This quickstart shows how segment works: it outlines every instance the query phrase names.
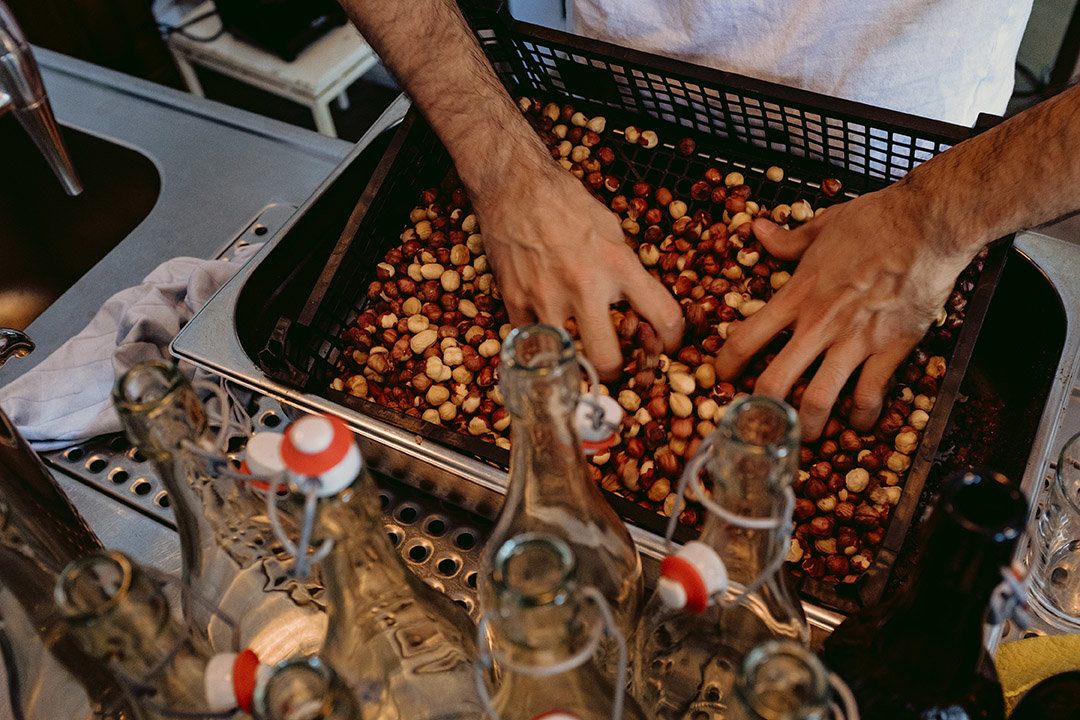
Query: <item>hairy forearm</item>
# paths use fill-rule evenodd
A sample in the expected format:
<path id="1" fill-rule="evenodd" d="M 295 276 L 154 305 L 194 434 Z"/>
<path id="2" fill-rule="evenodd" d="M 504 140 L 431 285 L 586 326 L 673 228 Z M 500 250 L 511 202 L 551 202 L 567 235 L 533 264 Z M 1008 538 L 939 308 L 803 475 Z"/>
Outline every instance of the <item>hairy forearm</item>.
<path id="1" fill-rule="evenodd" d="M 907 175 L 897 186 L 914 200 L 924 225 L 946 254 L 970 257 L 985 243 L 1003 235 L 1048 221 L 1080 208 L 1080 86 L 1076 86 L 1026 111 L 926 162 Z"/>
<path id="2" fill-rule="evenodd" d="M 340 0 L 350 17 L 405 88 L 451 153 L 460 176 L 470 190 L 479 194 L 498 186 L 500 171 L 530 163 L 551 163 L 546 150 L 502 86 L 453 0 Z"/>

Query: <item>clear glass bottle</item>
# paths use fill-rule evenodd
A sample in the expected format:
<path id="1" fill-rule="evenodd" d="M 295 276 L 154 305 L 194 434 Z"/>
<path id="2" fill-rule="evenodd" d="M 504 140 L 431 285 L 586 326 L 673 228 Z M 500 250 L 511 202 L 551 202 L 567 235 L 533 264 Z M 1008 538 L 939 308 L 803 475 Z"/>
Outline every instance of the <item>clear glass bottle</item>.
<path id="1" fill-rule="evenodd" d="M 1002 474 L 980 468 L 959 472 L 947 479 L 924 532 L 917 570 L 907 586 L 887 602 L 847 618 L 825 641 L 823 659 L 851 686 L 863 717 L 886 720 L 921 720 L 926 717 L 953 720 L 999 720 L 1005 716 L 1002 689 L 983 642 L 985 621 L 992 593 L 1002 581 L 1002 571 L 1010 566 L 1018 539 L 1024 532 L 1028 507 L 1024 494 Z"/>
<path id="2" fill-rule="evenodd" d="M 643 596 L 643 584 L 640 557 L 625 524 L 606 501 L 598 485 L 591 478 L 575 425 L 575 415 L 582 379 L 573 342 L 567 332 L 547 325 L 534 324 L 514 329 L 504 341 L 499 368 L 499 387 L 511 419 L 512 445 L 508 488 L 502 509 L 484 550 L 480 578 L 480 593 L 489 607 L 495 603 L 491 577 L 497 550 L 512 537 L 529 532 L 549 533 L 567 542 L 578 561 L 578 582 L 598 589 L 613 610 L 620 630 L 628 637 L 637 620 Z M 603 665 L 610 668 L 610 657 Z"/>
<path id="3" fill-rule="evenodd" d="M 349 687 L 330 665 L 316 657 L 312 658 L 295 658 L 279 664 L 269 671 L 256 686 L 253 707 L 253 717 L 257 720 L 367 720 L 378 717 L 379 709 L 356 698 Z"/>
<path id="4" fill-rule="evenodd" d="M 734 684 L 734 702 L 728 704 L 724 720 L 835 720 L 833 701 L 828 672 L 817 656 L 801 645 L 790 641 L 769 640 L 751 650 L 741 663 Z M 850 717 L 845 720 L 859 720 Z"/>
<path id="5" fill-rule="evenodd" d="M 527 533 L 511 538 L 497 550 L 491 579 L 496 605 L 484 611 L 497 665 L 501 672 L 500 687 L 491 701 L 496 720 L 531 720 L 542 717 L 576 720 L 642 719 L 646 717 L 631 697 L 622 692 L 616 698 L 615 685 L 602 673 L 595 656 L 603 626 L 603 615 L 597 611 L 596 602 L 577 581 L 575 557 L 565 541 L 545 533 Z"/>
<path id="6" fill-rule="evenodd" d="M 333 542 L 321 563 L 327 594 L 329 621 L 326 644 L 321 654 L 361 697 L 385 692 L 388 718 L 411 720 L 483 718 L 484 710 L 474 682 L 473 667 L 476 662 L 475 627 L 463 608 L 418 578 L 403 562 L 387 537 L 375 487 L 351 433 L 340 419 L 309 415 L 294 422 L 287 429 L 280 449 L 297 496 L 315 482 L 317 498 L 312 546 L 323 549 Z"/>
<path id="7" fill-rule="evenodd" d="M 751 649 L 769 639 L 787 639 L 806 645 L 810 635 L 802 609 L 784 575 L 782 563 L 789 545 L 800 432 L 794 410 L 784 402 L 757 395 L 737 398 L 727 408 L 716 430 L 687 468 L 688 481 L 703 464 L 711 499 L 700 497 L 705 487 L 694 481 L 695 494 L 707 507 L 700 538 L 685 544 L 677 554 L 664 559 L 657 591 L 650 597 L 632 643 L 632 690 L 646 712 L 658 718 L 683 718 L 694 712 L 720 717 L 731 702 L 732 686 L 741 660 Z"/>
<path id="8" fill-rule="evenodd" d="M 217 445 L 202 401 L 177 366 L 156 361 L 138 364 L 118 378 L 112 399 L 131 442 L 152 462 L 168 493 L 180 536 L 183 580 L 190 591 L 185 598 L 184 611 L 194 630 L 204 635 L 216 650 L 249 647 L 270 663 L 319 650 L 325 637 L 326 615 L 318 596 L 322 589 L 318 576 L 300 582 L 289 573 L 290 558 L 273 537 L 263 491 L 253 488 L 250 477 L 236 473 Z M 297 534 L 292 512 L 281 512 L 281 523 Z"/>
<path id="9" fill-rule="evenodd" d="M 110 673 L 95 663 L 65 634 L 59 631 L 52 591 L 60 572 L 73 560 L 101 548 L 100 542 L 39 458 L 6 415 L 0 409 L 0 618 L 4 619 L 2 631 L 12 639 L 12 659 L 8 684 L 14 695 L 9 701 L 26 705 L 27 715 L 78 712 L 88 706 L 96 714 L 110 718 L 131 713 L 122 690 Z M 31 691 L 36 686 L 68 681 L 73 678 L 86 690 L 85 698 L 69 692 L 61 699 L 52 694 Z M 63 669 L 49 662 L 49 653 Z"/>
<path id="10" fill-rule="evenodd" d="M 195 717 L 226 713 L 240 709 L 248 712 L 259 668 L 258 657 L 249 650 L 238 654 L 214 654 L 199 640 L 190 634 L 188 626 L 175 618 L 163 586 L 123 553 L 101 551 L 74 562 L 60 575 L 55 588 L 55 599 L 69 632 L 90 657 L 106 662 L 118 674 L 146 718 Z"/>

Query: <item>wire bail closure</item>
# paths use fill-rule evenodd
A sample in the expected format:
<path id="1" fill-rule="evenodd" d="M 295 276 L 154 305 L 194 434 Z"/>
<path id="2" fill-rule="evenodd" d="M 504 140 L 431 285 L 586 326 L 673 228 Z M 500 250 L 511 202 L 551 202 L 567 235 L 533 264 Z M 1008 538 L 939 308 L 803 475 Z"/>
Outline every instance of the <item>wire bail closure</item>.
<path id="1" fill-rule="evenodd" d="M 602 454 L 618 441 L 618 434 L 623 418 L 623 410 L 616 400 L 609 395 L 602 395 L 599 391 L 601 384 L 597 370 L 587 358 L 579 354 L 576 359 L 587 375 L 590 390 L 580 396 L 575 412 L 575 422 L 582 448 L 586 455 Z"/>
<path id="2" fill-rule="evenodd" d="M 621 720 L 625 697 L 628 653 L 625 639 L 616 624 L 609 605 L 599 591 L 590 586 L 580 589 L 581 596 L 592 601 L 601 615 L 602 624 L 594 624 L 588 643 L 581 649 L 566 660 L 550 666 L 531 666 L 515 663 L 506 658 L 505 653 L 498 651 L 491 645 L 488 625 L 494 612 L 489 610 L 480 617 L 477 626 L 477 643 L 479 662 L 474 665 L 474 674 L 477 690 L 492 720 L 501 720 L 493 704 L 483 675 L 494 668 L 497 661 L 500 666 L 519 673 L 536 677 L 547 677 L 556 675 L 579 667 L 596 654 L 603 634 L 614 639 L 617 645 L 617 665 L 612 708 L 612 720 Z"/>
<path id="3" fill-rule="evenodd" d="M 686 543 L 682 550 L 677 550 L 672 539 L 688 486 L 692 485 L 699 502 L 710 512 L 732 526 L 750 530 L 777 530 L 789 537 L 794 530 L 793 515 L 795 496 L 793 488 L 788 486 L 783 489 L 784 507 L 779 518 L 752 518 L 730 512 L 710 497 L 706 492 L 700 477 L 715 435 L 710 435 L 700 444 L 697 454 L 687 463 L 680 478 L 675 503 L 676 511 L 669 517 L 665 531 L 666 548 L 671 555 L 665 561 L 697 552 L 697 542 Z M 722 559 L 713 552 L 707 563 L 716 566 L 713 573 L 718 578 L 710 582 L 708 578 L 702 578 L 711 591 L 706 593 L 708 600 L 724 607 L 737 607 L 745 598 L 758 590 L 768 578 L 781 569 L 786 552 L 778 552 L 765 568 L 762 573 L 741 591 L 728 606 L 724 599 L 731 589 Z"/>

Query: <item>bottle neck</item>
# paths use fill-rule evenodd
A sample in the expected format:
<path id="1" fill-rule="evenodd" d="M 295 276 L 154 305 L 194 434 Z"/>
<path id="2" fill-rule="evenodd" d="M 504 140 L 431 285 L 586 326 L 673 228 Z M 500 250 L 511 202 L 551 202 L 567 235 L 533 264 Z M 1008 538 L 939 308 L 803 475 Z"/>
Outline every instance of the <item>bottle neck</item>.
<path id="1" fill-rule="evenodd" d="M 779 402 L 762 396 L 750 396 L 731 403 L 708 444 L 703 482 L 714 504 L 730 515 L 760 526 L 763 521 L 772 527 L 746 527 L 712 511 L 707 512 L 700 540 L 714 549 L 723 561 L 730 579 L 745 586 L 764 574 L 777 575 L 781 572 L 776 560 L 786 552 L 790 536 L 790 491 L 797 472 L 798 427 L 793 409 Z"/>
<path id="2" fill-rule="evenodd" d="M 827 671 L 818 658 L 800 644 L 788 641 L 771 640 L 758 645 L 746 654 L 735 680 L 734 688 L 736 700 L 727 720 L 762 720 L 766 718 L 793 720 L 832 717 L 828 710 L 831 694 Z"/>
<path id="3" fill-rule="evenodd" d="M 594 652 L 602 625 L 596 609 L 579 586 L 575 578 L 577 566 L 573 552 L 568 544 L 555 536 L 543 533 L 524 533 L 508 540 L 496 552 L 492 580 L 495 592 L 495 608 L 490 617 L 493 645 L 506 661 L 503 668 L 508 674 L 514 672 L 525 677 L 544 676 L 549 683 L 554 674 L 573 673 L 591 660 L 590 650 Z"/>
<path id="4" fill-rule="evenodd" d="M 361 473 L 351 485 L 333 496 L 320 500 L 315 538 L 317 543 L 329 538 L 335 544 L 324 562 L 323 581 L 327 591 L 329 604 L 335 610 L 328 615 L 327 643 L 338 651 L 350 653 L 348 638 L 359 629 L 358 619 L 368 615 L 371 607 L 387 597 L 400 595 L 410 582 L 409 571 L 405 568 L 387 536 L 374 501 L 377 495 L 367 473 Z M 341 664 L 337 654 L 327 657 L 332 663 Z"/>
<path id="5" fill-rule="evenodd" d="M 191 712 L 207 712 L 207 701 L 202 693 L 209 654 L 206 649 L 194 645 L 184 626 L 174 618 L 163 589 L 127 557 L 117 552 L 100 552 L 71 564 L 59 580 L 56 589 L 56 599 L 66 622 L 77 642 L 90 657 L 109 663 L 132 683 L 137 695 L 148 695 L 154 707 Z"/>

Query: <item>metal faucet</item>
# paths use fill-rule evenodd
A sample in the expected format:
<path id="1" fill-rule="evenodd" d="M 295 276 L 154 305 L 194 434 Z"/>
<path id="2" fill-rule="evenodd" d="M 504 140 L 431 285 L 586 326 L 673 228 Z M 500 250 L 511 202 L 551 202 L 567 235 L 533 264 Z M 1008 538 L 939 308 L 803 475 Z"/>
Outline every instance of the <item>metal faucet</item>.
<path id="1" fill-rule="evenodd" d="M 75 196 L 82 192 L 83 187 L 62 139 L 30 46 L 6 4 L 0 0 L 0 116 L 10 110 L 36 144 L 68 195 Z"/>

